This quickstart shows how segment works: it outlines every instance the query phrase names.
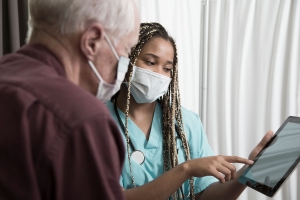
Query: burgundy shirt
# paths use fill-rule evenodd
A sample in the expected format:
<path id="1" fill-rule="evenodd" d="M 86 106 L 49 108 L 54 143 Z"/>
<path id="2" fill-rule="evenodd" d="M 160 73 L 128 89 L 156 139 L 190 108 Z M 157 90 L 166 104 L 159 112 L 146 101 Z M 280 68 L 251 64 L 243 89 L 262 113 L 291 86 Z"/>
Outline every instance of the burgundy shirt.
<path id="1" fill-rule="evenodd" d="M 0 61 L 0 199 L 33 200 L 50 199 L 65 200 L 124 199 L 123 193 L 119 183 L 125 153 L 122 138 L 117 127 L 105 105 L 93 95 L 69 81 L 61 64 L 54 54 L 43 45 L 26 45 L 17 52 L 3 57 Z"/>

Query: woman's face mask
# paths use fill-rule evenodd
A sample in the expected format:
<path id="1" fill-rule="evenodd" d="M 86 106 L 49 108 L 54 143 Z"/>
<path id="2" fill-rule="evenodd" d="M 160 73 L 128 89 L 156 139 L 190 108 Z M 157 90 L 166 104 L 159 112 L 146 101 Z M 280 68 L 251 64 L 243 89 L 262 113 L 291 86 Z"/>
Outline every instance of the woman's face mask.
<path id="1" fill-rule="evenodd" d="M 169 85 L 172 79 L 168 77 L 152 71 L 142 68 L 135 66 L 133 66 L 133 70 L 131 82 L 131 93 L 137 103 L 151 103 L 155 101 L 160 97 L 164 95 L 168 90 Z M 128 86 L 128 81 L 124 83 Z"/>

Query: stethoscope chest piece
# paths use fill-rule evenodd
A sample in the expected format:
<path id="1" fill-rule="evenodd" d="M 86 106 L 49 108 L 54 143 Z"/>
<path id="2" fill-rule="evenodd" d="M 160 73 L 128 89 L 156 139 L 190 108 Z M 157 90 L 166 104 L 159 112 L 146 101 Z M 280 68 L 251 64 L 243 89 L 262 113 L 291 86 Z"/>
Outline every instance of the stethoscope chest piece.
<path id="1" fill-rule="evenodd" d="M 141 163 L 142 165 L 145 159 L 145 157 L 143 153 L 139 150 L 134 150 L 136 151 L 133 151 L 131 155 L 131 159 L 135 161 L 136 162 L 141 165 Z"/>

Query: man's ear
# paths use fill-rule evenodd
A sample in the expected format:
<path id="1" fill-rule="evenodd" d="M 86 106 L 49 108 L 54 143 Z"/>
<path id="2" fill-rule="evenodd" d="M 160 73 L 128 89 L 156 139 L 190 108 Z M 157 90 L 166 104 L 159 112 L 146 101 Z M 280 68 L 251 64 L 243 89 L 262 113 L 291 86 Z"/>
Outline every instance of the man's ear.
<path id="1" fill-rule="evenodd" d="M 80 38 L 80 47 L 82 51 L 82 53 L 88 58 L 86 59 L 93 60 L 94 55 L 97 55 L 101 48 L 104 40 L 105 40 L 104 35 L 104 29 L 102 25 L 98 23 L 92 23 L 85 29 Z"/>

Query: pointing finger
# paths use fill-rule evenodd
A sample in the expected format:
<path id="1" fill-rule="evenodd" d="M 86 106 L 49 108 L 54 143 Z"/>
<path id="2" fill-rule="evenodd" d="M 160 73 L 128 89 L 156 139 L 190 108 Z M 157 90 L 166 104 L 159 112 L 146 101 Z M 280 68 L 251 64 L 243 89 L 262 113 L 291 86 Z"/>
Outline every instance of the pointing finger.
<path id="1" fill-rule="evenodd" d="M 238 163 L 250 165 L 254 163 L 252 160 L 250 160 L 236 156 L 224 156 L 224 160 L 228 161 L 226 162 L 234 163 Z"/>

